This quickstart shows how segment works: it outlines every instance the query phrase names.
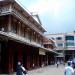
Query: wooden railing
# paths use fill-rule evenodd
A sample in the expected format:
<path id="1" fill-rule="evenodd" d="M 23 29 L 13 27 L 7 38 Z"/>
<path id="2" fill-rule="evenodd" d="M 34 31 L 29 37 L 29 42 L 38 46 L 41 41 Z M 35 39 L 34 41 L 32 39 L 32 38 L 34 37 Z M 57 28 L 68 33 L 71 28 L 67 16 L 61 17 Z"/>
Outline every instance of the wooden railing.
<path id="1" fill-rule="evenodd" d="M 10 32 L 8 32 L 0 31 L 0 35 L 1 34 L 5 36 L 9 37 L 17 41 L 19 41 L 23 43 L 28 43 L 26 44 L 32 45 L 37 47 L 41 47 L 41 44 L 33 41 L 32 40 L 30 41 L 31 40 L 24 37 L 22 37 L 17 34 Z"/>
<path id="2" fill-rule="evenodd" d="M 0 7 L 0 14 L 4 14 L 5 12 L 5 14 L 9 12 L 11 12 L 10 9 L 10 7 L 8 6 L 4 6 L 6 7 Z"/>
<path id="3" fill-rule="evenodd" d="M 5 13 L 12 12 L 16 15 L 27 25 L 34 30 L 41 34 L 42 34 L 40 30 L 35 26 L 37 25 L 35 25 L 27 19 L 24 17 L 23 18 L 23 14 L 22 16 L 18 11 L 13 8 L 11 8 L 8 6 L 4 7 L 0 7 L 0 14 L 1 12 L 0 16 L 2 14 L 7 14 Z M 11 10 L 12 11 L 10 11 L 10 10 Z"/>

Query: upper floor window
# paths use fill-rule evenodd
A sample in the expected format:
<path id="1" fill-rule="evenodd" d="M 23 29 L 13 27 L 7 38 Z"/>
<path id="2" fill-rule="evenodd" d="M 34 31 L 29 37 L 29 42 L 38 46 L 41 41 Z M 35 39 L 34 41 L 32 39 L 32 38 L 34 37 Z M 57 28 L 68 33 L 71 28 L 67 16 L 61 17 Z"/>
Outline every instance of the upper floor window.
<path id="1" fill-rule="evenodd" d="M 53 39 L 55 38 L 51 37 L 52 40 L 55 40 Z"/>
<path id="2" fill-rule="evenodd" d="M 59 40 L 62 40 L 62 37 L 58 37 L 55 39 Z"/>
<path id="3" fill-rule="evenodd" d="M 61 43 L 59 43 L 58 46 L 63 46 L 63 44 Z"/>
<path id="4" fill-rule="evenodd" d="M 0 31 L 6 31 L 7 29 L 8 20 L 7 22 L 8 19 L 8 16 L 0 16 Z"/>
<path id="5" fill-rule="evenodd" d="M 12 16 L 11 23 L 11 30 L 13 33 L 17 33 L 17 24 L 18 26 L 17 22 L 18 23 L 17 19 L 16 19 L 13 17 Z"/>
<path id="6" fill-rule="evenodd" d="M 74 46 L 74 42 L 68 42 L 67 41 L 66 46 Z"/>
<path id="7" fill-rule="evenodd" d="M 12 31 L 13 33 L 17 33 L 17 23 L 13 22 L 15 23 L 12 23 Z"/>
<path id="8" fill-rule="evenodd" d="M 68 40 L 74 40 L 74 36 L 66 36 L 65 39 Z"/>

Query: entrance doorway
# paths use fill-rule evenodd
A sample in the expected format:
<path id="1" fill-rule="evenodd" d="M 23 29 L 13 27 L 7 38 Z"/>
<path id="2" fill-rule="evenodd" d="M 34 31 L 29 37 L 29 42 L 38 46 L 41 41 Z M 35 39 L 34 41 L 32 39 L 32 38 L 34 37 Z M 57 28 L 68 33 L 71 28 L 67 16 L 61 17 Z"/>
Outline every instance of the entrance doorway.
<path id="1" fill-rule="evenodd" d="M 2 41 L 0 41 L 0 73 L 7 73 L 8 71 L 8 55 L 7 46 L 6 42 Z"/>

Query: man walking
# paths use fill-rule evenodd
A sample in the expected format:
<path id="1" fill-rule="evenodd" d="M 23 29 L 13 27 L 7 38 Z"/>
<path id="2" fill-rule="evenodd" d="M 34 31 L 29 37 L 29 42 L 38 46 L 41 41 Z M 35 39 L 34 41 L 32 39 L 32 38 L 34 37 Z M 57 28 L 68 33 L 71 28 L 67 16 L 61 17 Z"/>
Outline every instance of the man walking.
<path id="1" fill-rule="evenodd" d="M 64 68 L 66 69 L 65 70 L 64 75 L 74 75 L 74 72 L 71 62 L 68 62 L 68 66 Z"/>
<path id="2" fill-rule="evenodd" d="M 21 63 L 22 62 L 18 62 L 17 68 L 16 75 L 26 75 L 27 73 L 26 69 L 25 69 Z"/>

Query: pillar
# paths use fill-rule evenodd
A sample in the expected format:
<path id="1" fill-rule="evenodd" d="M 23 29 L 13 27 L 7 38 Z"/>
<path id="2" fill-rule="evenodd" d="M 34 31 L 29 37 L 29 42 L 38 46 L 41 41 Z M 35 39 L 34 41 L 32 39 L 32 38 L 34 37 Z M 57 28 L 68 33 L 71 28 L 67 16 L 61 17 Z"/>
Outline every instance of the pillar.
<path id="1" fill-rule="evenodd" d="M 13 51 L 11 47 L 10 47 L 8 51 L 9 55 L 8 59 L 9 57 L 8 62 L 8 69 L 9 73 L 12 73 L 13 71 Z"/>
<path id="2" fill-rule="evenodd" d="M 8 20 L 8 32 L 12 31 L 11 30 L 11 15 L 9 15 Z"/>
<path id="3" fill-rule="evenodd" d="M 17 47 L 18 51 L 17 49 L 18 53 L 18 62 L 19 60 L 22 64 L 23 59 L 22 52 L 22 48 L 19 46 L 17 46 L 18 48 Z"/>
<path id="4" fill-rule="evenodd" d="M 26 49 L 26 53 L 27 59 L 26 60 L 27 62 L 26 63 L 27 69 L 30 69 L 30 48 L 27 47 Z"/>
<path id="5" fill-rule="evenodd" d="M 37 66 L 39 67 L 40 66 L 39 63 L 39 50 L 37 53 Z"/>
<path id="6" fill-rule="evenodd" d="M 1 41 L 0 43 L 0 74 L 1 72 Z"/>

